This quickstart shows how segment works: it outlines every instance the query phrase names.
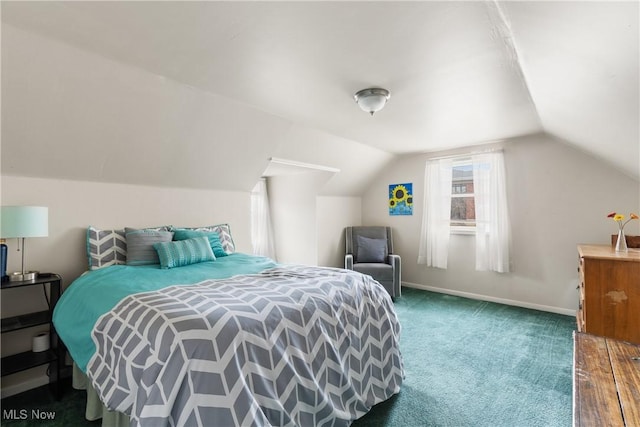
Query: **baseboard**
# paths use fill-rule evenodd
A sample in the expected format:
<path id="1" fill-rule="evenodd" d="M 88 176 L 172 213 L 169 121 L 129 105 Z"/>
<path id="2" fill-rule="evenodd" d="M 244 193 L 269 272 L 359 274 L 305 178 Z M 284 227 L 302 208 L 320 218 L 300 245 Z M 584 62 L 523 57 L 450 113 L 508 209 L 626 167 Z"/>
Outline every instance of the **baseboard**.
<path id="1" fill-rule="evenodd" d="M 2 388 L 0 392 L 0 397 L 4 398 L 18 394 L 26 391 L 46 385 L 49 383 L 49 377 L 46 375 L 41 375 L 41 376 L 33 378 L 28 379 L 22 382 L 10 385 Z"/>
<path id="2" fill-rule="evenodd" d="M 558 307 L 536 304 L 513 300 L 472 293 L 425 285 L 408 282 L 402 282 L 402 286 L 417 289 L 463 297 L 472 299 L 498 303 L 508 305 L 515 306 L 560 314 L 564 315 L 575 316 L 576 314 L 576 310 L 574 310 Z"/>

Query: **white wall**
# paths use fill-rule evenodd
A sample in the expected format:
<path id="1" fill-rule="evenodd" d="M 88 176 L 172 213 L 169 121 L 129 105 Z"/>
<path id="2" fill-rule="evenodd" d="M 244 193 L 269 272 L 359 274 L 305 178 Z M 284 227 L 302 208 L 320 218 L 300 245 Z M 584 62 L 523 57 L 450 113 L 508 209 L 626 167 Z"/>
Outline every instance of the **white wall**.
<path id="1" fill-rule="evenodd" d="M 237 251 L 251 253 L 250 226 L 250 192 L 240 192 L 154 187 L 21 177 L 3 175 L 1 185 L 1 205 L 28 205 L 47 206 L 49 210 L 49 236 L 45 238 L 33 238 L 26 241 L 26 268 L 33 270 L 57 272 L 63 276 L 63 287 L 67 286 L 87 268 L 86 243 L 86 227 L 90 225 L 103 229 L 165 225 L 186 226 L 202 226 L 229 222 Z M 47 309 L 41 289 L 36 286 L 22 289 L 2 291 L 0 301 L 2 317 Z M 36 386 L 46 381 L 43 367 L 2 378 L 2 394 L 6 395 Z M 13 354 L 31 349 L 31 337 L 43 330 L 47 330 L 46 326 L 2 335 L 2 356 Z M 15 238 L 8 242 L 8 272 L 20 270 L 20 257 L 16 252 Z"/>
<path id="2" fill-rule="evenodd" d="M 272 176 L 267 179 L 270 201 L 270 205 L 276 243 L 277 258 L 278 262 L 337 267 L 344 267 L 344 230 L 346 226 L 361 224 L 361 197 L 334 197 L 317 195 L 334 174 L 320 171 L 308 171 L 301 173 Z"/>
<path id="3" fill-rule="evenodd" d="M 314 164 L 328 166 L 339 170 L 340 172 L 333 175 L 320 189 L 320 195 L 327 196 L 353 196 L 358 197 L 365 191 L 372 179 L 392 161 L 395 156 L 387 152 L 373 149 L 366 145 L 323 132 L 294 125 L 290 128 L 278 147 L 274 156 Z"/>
<path id="4" fill-rule="evenodd" d="M 277 257 L 278 262 L 285 263 L 302 263 L 315 265 L 317 260 L 316 223 L 316 208 L 315 204 L 316 196 L 315 178 L 314 173 L 302 173 L 294 175 L 273 176 L 268 178 L 268 188 Z M 311 244 L 300 245 L 305 242 Z"/>
<path id="5" fill-rule="evenodd" d="M 330 166 L 341 170 L 324 189 L 325 195 L 350 196 L 361 194 L 367 183 L 394 156 L 381 150 L 291 122 L 248 105 L 34 33 L 2 24 L 2 174 L 145 185 L 250 192 L 273 156 Z"/>
<path id="6" fill-rule="evenodd" d="M 344 228 L 348 226 L 356 226 L 361 225 L 362 211 L 362 201 L 361 197 L 318 197 L 316 201 L 317 205 L 318 241 L 318 265 L 344 268 L 344 263 L 345 243 Z"/>
<path id="7" fill-rule="evenodd" d="M 3 173 L 12 175 L 54 177 L 66 179 L 150 185 L 249 191 L 258 179 L 270 155 L 291 124 L 285 120 L 223 97 L 178 82 L 8 25 L 2 25 L 2 105 Z"/>
<path id="8" fill-rule="evenodd" d="M 317 237 L 318 223 L 316 200 L 319 189 L 335 174 L 333 172 L 319 171 L 309 171 L 292 174 L 288 174 L 268 177 L 267 181 L 277 257 L 277 262 L 299 264 L 318 265 L 318 241 Z"/>
<path id="9" fill-rule="evenodd" d="M 429 154 L 402 156 L 378 177 L 363 197 L 362 222 L 366 225 L 380 224 L 393 226 L 396 251 L 403 257 L 403 281 L 417 286 L 438 288 L 447 292 L 469 295 L 571 314 L 577 307 L 577 257 L 576 246 L 580 243 L 609 243 L 611 234 L 616 233 L 616 225 L 605 216 L 613 210 L 624 213 L 637 212 L 640 205 L 638 191 L 640 183 L 606 163 L 545 135 L 536 135 L 514 139 L 504 143 L 504 149 L 508 186 L 509 207 L 512 226 L 512 272 L 508 274 L 475 271 L 474 249 L 475 237 L 467 235 L 452 235 L 449 253 L 449 265 L 446 271 L 417 264 L 424 189 L 424 166 Z M 388 216 L 387 199 L 388 184 L 413 182 L 414 196 L 414 215 L 403 217 Z M 640 221 L 632 221 L 625 229 L 628 234 L 640 234 Z"/>

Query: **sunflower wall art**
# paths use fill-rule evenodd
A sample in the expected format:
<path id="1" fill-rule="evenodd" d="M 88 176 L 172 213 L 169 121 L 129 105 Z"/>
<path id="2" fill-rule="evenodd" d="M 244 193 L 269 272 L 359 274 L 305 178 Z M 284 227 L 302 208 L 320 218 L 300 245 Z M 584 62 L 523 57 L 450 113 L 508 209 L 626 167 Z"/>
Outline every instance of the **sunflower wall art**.
<path id="1" fill-rule="evenodd" d="M 403 184 L 395 184 L 389 185 L 389 196 L 388 200 L 389 212 L 390 215 L 413 215 L 413 200 L 412 183 L 405 183 Z"/>

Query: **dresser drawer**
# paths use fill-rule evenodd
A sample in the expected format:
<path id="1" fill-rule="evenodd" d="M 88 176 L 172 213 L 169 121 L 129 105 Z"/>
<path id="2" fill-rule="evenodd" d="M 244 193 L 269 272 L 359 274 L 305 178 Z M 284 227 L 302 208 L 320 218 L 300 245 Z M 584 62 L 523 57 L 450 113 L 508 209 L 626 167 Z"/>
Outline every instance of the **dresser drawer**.
<path id="1" fill-rule="evenodd" d="M 584 280 L 585 276 L 584 267 L 585 265 L 584 258 L 580 257 L 579 260 L 578 267 L 578 271 L 581 285 L 584 286 Z"/>
<path id="2" fill-rule="evenodd" d="M 577 328 L 578 332 L 585 332 L 585 296 L 584 263 L 584 258 L 580 257 L 578 259 L 578 266 L 577 270 L 579 275 L 579 283 L 577 288 L 579 301 L 578 308 L 576 312 L 576 320 Z"/>
<path id="3" fill-rule="evenodd" d="M 581 302 L 578 309 L 576 313 L 576 319 L 577 331 L 580 332 L 584 332 L 585 330 L 584 311 L 582 302 Z"/>
<path id="4" fill-rule="evenodd" d="M 579 300 L 578 309 L 576 312 L 576 318 L 577 328 L 578 332 L 584 332 L 586 323 L 585 322 L 585 298 L 584 283 L 582 280 L 579 285 Z"/>

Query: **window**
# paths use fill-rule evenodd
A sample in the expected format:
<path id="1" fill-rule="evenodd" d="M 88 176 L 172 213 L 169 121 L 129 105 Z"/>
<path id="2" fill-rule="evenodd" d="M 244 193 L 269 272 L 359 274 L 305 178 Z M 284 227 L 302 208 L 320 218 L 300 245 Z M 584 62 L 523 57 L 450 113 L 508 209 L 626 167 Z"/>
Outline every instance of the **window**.
<path id="1" fill-rule="evenodd" d="M 473 167 L 470 159 L 453 162 L 452 168 L 451 203 L 451 211 L 450 216 L 452 231 L 458 231 L 471 230 L 475 225 L 475 204 L 473 174 Z"/>
<path id="2" fill-rule="evenodd" d="M 481 271 L 510 272 L 509 246 L 510 232 L 506 188 L 506 179 L 503 154 L 500 150 L 470 155 L 470 159 L 452 158 L 428 159 L 425 168 L 425 187 L 423 215 L 418 257 L 418 264 L 424 264 L 430 267 L 447 269 L 450 236 L 452 232 L 463 234 L 474 234 L 476 250 L 476 270 Z"/>

